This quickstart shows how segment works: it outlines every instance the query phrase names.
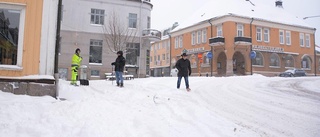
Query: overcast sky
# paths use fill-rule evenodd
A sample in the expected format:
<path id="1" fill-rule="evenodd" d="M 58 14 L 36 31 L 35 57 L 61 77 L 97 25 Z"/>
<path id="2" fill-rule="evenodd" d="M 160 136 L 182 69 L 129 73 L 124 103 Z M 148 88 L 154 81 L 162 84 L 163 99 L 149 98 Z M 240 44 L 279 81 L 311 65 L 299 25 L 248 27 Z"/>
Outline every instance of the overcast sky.
<path id="1" fill-rule="evenodd" d="M 151 0 L 154 7 L 151 13 L 152 15 L 152 28 L 155 29 L 162 30 L 171 26 L 175 22 L 181 23 L 185 19 L 198 9 L 203 6 L 206 2 L 211 0 Z M 316 16 L 316 15 L 320 16 L 320 0 L 282 0 L 284 9 L 291 13 L 293 15 L 297 16 L 298 18 L 302 18 L 308 16 Z M 316 17 L 312 18 L 309 18 L 304 21 L 317 29 L 316 34 L 316 44 L 320 46 L 320 17 Z M 270 3 L 273 3 L 277 0 L 262 0 L 265 1 L 270 1 Z M 250 0 L 254 3 L 256 1 L 262 1 L 260 0 Z"/>

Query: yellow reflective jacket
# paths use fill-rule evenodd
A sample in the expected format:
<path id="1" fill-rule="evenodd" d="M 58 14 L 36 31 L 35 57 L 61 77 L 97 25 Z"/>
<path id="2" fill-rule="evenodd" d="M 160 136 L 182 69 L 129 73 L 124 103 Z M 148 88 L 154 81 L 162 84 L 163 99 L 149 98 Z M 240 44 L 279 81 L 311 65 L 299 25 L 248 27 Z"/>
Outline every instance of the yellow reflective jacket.
<path id="1" fill-rule="evenodd" d="M 82 57 L 77 54 L 74 54 L 72 58 L 72 66 L 80 66 L 82 59 Z"/>

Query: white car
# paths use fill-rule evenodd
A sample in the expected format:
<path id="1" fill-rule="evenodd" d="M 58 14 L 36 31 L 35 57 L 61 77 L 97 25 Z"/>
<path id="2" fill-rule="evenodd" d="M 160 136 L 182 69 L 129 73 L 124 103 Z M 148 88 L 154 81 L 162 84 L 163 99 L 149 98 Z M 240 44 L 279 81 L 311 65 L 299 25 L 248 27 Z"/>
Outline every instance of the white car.
<path id="1" fill-rule="evenodd" d="M 178 71 L 179 70 L 175 68 L 171 70 L 170 76 L 173 77 L 177 77 Z"/>

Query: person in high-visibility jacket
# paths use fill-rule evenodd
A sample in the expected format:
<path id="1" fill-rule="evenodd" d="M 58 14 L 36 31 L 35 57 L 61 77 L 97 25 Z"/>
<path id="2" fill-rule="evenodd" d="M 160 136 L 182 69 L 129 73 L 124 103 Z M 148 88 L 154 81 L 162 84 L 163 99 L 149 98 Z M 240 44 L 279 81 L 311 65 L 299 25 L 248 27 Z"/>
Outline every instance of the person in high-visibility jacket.
<path id="1" fill-rule="evenodd" d="M 80 66 L 82 59 L 81 55 L 80 57 L 80 52 L 81 52 L 79 48 L 78 47 L 75 51 L 75 53 L 72 58 L 71 71 L 71 85 L 77 85 L 78 69 Z"/>

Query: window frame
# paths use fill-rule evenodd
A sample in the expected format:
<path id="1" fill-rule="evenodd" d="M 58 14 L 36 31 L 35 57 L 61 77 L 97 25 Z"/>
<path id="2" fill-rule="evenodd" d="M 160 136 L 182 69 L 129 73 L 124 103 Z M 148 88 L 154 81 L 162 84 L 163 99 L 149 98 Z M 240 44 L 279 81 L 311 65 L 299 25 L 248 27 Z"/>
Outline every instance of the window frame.
<path id="1" fill-rule="evenodd" d="M 311 47 L 310 34 L 305 34 L 305 46 L 309 48 Z"/>
<path id="2" fill-rule="evenodd" d="M 237 25 L 237 37 L 244 37 L 244 25 L 239 23 Z M 240 27 L 242 28 L 239 28 Z"/>
<path id="3" fill-rule="evenodd" d="M 206 43 L 207 41 L 207 29 L 203 29 L 202 32 L 202 43 Z"/>
<path id="4" fill-rule="evenodd" d="M 192 45 L 196 45 L 196 32 L 194 30 L 191 35 L 191 43 Z"/>
<path id="5" fill-rule="evenodd" d="M 135 29 L 137 29 L 138 23 L 138 14 L 134 13 L 129 13 L 128 20 L 128 24 L 129 22 L 128 27 L 128 28 Z M 131 15 L 135 15 L 135 17 L 133 16 L 129 16 Z"/>
<path id="6" fill-rule="evenodd" d="M 283 44 L 281 45 L 285 44 L 285 35 L 284 37 L 285 33 L 284 30 L 279 30 L 279 44 Z M 282 36 L 281 34 L 282 32 Z M 281 41 L 282 41 L 282 42 L 281 43 Z"/>
<path id="7" fill-rule="evenodd" d="M 299 43 L 300 47 L 305 47 L 305 45 L 304 42 L 305 44 L 304 38 L 305 40 L 304 35 L 305 37 L 304 33 L 299 33 Z"/>
<path id="8" fill-rule="evenodd" d="M 264 28 L 263 31 L 263 41 L 266 42 L 270 42 L 270 29 L 268 28 Z M 266 33 L 266 31 L 267 31 L 267 32 Z"/>
<path id="9" fill-rule="evenodd" d="M 91 58 L 90 60 L 91 56 L 89 56 L 89 65 L 90 64 L 102 64 L 102 56 L 103 52 L 102 54 L 103 44 L 103 40 L 95 39 L 90 39 L 90 43 L 89 46 L 90 44 L 89 50 L 89 55 L 90 55 L 91 50 L 90 49 L 92 47 L 101 47 L 101 62 L 99 63 L 94 62 L 90 62 Z M 101 41 L 101 45 L 99 44 L 94 44 L 96 42 L 100 43 Z M 93 44 L 91 44 L 92 42 Z"/>
<path id="10" fill-rule="evenodd" d="M 0 63 L 0 67 L 1 71 L 3 69 L 15 70 L 19 70 L 23 69 L 22 64 L 22 63 L 24 40 L 25 24 L 26 24 L 25 20 L 26 14 L 26 6 L 24 5 L 12 4 L 0 3 L 0 8 L 3 9 L 14 10 L 18 10 L 20 11 L 19 24 L 18 44 L 16 45 L 18 46 L 17 50 L 17 54 L 16 63 L 15 65 L 1 64 Z M 16 67 L 11 67 L 14 66 Z"/>
<path id="11" fill-rule="evenodd" d="M 90 17 L 90 24 L 92 25 L 104 25 L 105 15 L 105 10 L 103 9 L 99 9 L 91 8 Z M 97 23 L 99 24 L 95 23 L 98 17 L 99 21 L 99 23 Z M 101 11 L 103 11 L 103 14 L 101 14 Z M 94 17 L 93 19 L 93 23 L 92 21 L 92 17 Z M 92 12 L 94 9 L 94 13 Z M 99 12 L 99 13 L 97 12 L 98 10 Z"/>
<path id="12" fill-rule="evenodd" d="M 291 31 L 286 31 L 285 34 L 285 41 L 286 45 L 289 45 L 287 46 L 291 45 Z M 288 34 L 289 34 L 289 35 L 288 36 Z"/>
<path id="13" fill-rule="evenodd" d="M 218 25 L 217 28 L 217 37 L 223 37 L 223 30 L 222 25 Z"/>
<path id="14" fill-rule="evenodd" d="M 263 41 L 262 40 L 262 27 L 257 27 L 256 30 L 256 40 L 259 42 Z M 259 37 L 260 35 L 260 39 L 258 39 Z M 259 29 L 260 31 L 261 32 L 258 31 Z"/>

